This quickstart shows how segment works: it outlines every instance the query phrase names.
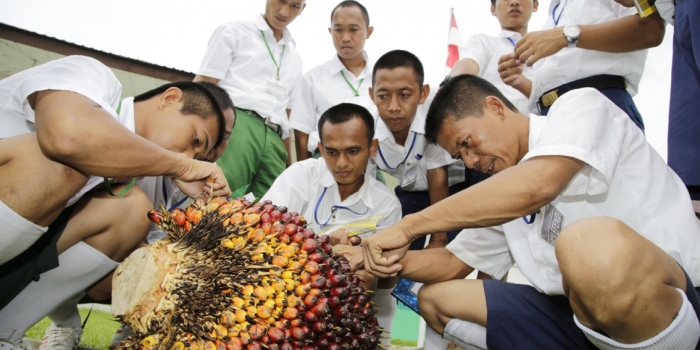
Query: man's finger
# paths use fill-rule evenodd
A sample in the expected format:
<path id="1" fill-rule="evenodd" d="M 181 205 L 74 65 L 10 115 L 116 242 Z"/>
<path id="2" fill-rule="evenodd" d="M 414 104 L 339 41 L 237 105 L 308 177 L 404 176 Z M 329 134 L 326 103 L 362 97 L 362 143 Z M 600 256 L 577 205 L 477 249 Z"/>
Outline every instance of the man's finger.
<path id="1" fill-rule="evenodd" d="M 360 245 L 361 243 L 361 237 L 357 236 L 353 236 L 355 237 L 350 237 L 349 242 L 351 245 L 356 246 Z"/>

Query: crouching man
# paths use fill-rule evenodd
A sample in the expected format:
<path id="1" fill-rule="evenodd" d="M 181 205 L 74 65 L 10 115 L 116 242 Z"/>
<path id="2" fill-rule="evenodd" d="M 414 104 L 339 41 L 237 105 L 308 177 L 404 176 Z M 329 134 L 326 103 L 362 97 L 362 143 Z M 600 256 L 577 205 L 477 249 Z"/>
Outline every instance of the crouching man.
<path id="1" fill-rule="evenodd" d="M 698 294 L 695 287 L 700 285 L 700 229 L 682 182 L 644 138 L 643 134 L 623 111 L 594 89 L 578 89 L 556 100 L 547 117 L 521 115 L 495 87 L 481 78 L 466 75 L 453 78 L 437 94 L 427 116 L 426 137 L 472 168 L 492 174 L 490 178 L 406 218 L 362 241 L 364 268 L 378 276 L 402 275 L 417 281 L 433 282 L 419 291 L 419 308 L 431 328 L 463 347 L 498 349 L 696 349 L 700 334 Z M 429 233 L 456 229 L 467 228 L 447 248 L 405 253 L 410 242 Z M 460 280 L 474 268 L 499 278 L 515 263 L 533 286 L 504 283 L 497 280 Z"/>
<path id="2" fill-rule="evenodd" d="M 136 97 L 121 108 L 132 108 L 131 113 L 115 113 L 121 98 L 121 86 L 112 72 L 99 62 L 86 57 L 69 56 L 16 74 L 0 82 L 0 214 L 0 286 L 0 349 L 31 349 L 31 345 L 21 342 L 23 332 L 50 312 L 106 275 L 145 238 L 151 226 L 144 214 L 153 204 L 139 187 L 129 189 L 130 185 L 115 185 L 112 180 L 146 176 L 171 176 L 186 195 L 195 197 L 211 193 L 216 196 L 231 194 L 224 176 L 216 165 L 201 160 L 224 139 L 225 123 L 221 109 L 212 93 L 198 83 L 184 82 L 165 85 Z M 94 189 L 104 182 L 106 189 Z"/>
<path id="3" fill-rule="evenodd" d="M 312 158 L 293 164 L 278 177 L 262 199 L 272 201 L 275 205 L 286 206 L 292 211 L 297 212 L 307 220 L 311 229 L 318 233 L 333 232 L 337 229 L 350 227 L 362 231 L 361 237 L 366 237 L 399 221 L 401 217 L 401 207 L 398 200 L 389 189 L 376 179 L 374 174 L 368 174 L 366 170 L 369 158 L 377 154 L 378 142 L 374 137 L 374 119 L 364 107 L 349 103 L 343 103 L 330 108 L 321 115 L 318 124 L 320 140 L 317 144 L 322 156 L 319 160 Z M 390 331 L 396 307 L 395 299 L 390 294 L 396 280 L 384 281 L 380 280 L 374 301 L 381 309 L 377 315 L 380 326 Z M 364 274 L 365 287 L 371 287 L 375 282 L 374 277 Z"/>

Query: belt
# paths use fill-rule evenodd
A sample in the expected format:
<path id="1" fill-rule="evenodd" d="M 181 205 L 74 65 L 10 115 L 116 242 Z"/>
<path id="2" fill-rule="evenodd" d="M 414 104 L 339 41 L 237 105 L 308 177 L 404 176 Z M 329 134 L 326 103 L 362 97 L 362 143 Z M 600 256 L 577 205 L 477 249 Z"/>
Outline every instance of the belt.
<path id="1" fill-rule="evenodd" d="M 249 110 L 240 108 L 237 108 L 240 110 L 246 112 L 252 116 L 260 120 L 269 128 L 279 136 L 281 137 L 282 135 L 282 131 L 280 125 L 272 122 L 270 117 L 265 118 L 260 115 L 260 114 L 253 110 Z"/>
<path id="2" fill-rule="evenodd" d="M 623 77 L 614 75 L 596 75 L 571 82 L 562 85 L 546 92 L 538 99 L 537 106 L 539 112 L 542 113 L 543 110 L 549 107 L 560 97 L 566 93 L 573 90 L 588 87 L 597 89 L 616 88 L 626 90 L 627 86 L 626 81 Z"/>

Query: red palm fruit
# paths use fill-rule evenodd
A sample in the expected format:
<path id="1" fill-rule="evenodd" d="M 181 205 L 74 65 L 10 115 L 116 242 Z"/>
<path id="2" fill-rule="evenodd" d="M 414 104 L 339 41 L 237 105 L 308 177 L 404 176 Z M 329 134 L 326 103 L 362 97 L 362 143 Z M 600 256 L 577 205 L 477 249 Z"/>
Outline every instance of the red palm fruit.
<path id="1" fill-rule="evenodd" d="M 323 235 L 319 237 L 318 236 L 319 244 L 323 245 L 325 244 L 329 244 L 330 240 L 330 236 L 328 235 Z"/>
<path id="2" fill-rule="evenodd" d="M 286 244 L 292 241 L 289 235 L 282 233 L 284 234 L 279 235 L 278 237 L 281 243 L 285 243 Z"/>
<path id="3" fill-rule="evenodd" d="M 295 288 L 295 294 L 299 297 L 303 297 L 307 295 L 310 289 L 310 288 L 309 284 L 302 284 L 304 285 L 300 285 Z"/>
<path id="4" fill-rule="evenodd" d="M 284 329 L 285 336 L 285 340 L 289 341 L 290 340 L 292 339 L 292 327 L 290 324 L 289 328 Z"/>
<path id="5" fill-rule="evenodd" d="M 303 242 L 302 247 L 301 247 L 304 251 L 311 252 L 315 252 L 317 248 L 317 243 L 314 239 L 308 238 L 306 238 Z M 301 234 L 303 237 L 307 237 L 305 235 Z"/>
<path id="6" fill-rule="evenodd" d="M 348 347 L 352 349 L 358 349 L 360 348 L 360 344 L 358 340 L 357 339 L 353 337 L 346 345 Z"/>
<path id="7" fill-rule="evenodd" d="M 322 290 L 315 288 L 313 288 L 309 290 L 308 294 L 317 296 L 318 297 L 322 297 L 324 295 Z"/>
<path id="8" fill-rule="evenodd" d="M 270 222 L 266 222 L 262 224 L 262 228 L 264 232 L 266 235 L 270 235 L 272 232 L 273 234 L 272 225 Z"/>
<path id="9" fill-rule="evenodd" d="M 319 264 L 314 261 L 308 261 L 306 265 L 304 267 L 305 270 L 309 272 L 313 275 L 317 274 L 319 271 Z"/>
<path id="10" fill-rule="evenodd" d="M 329 243 L 325 245 L 321 245 L 320 247 L 323 251 L 324 253 L 328 254 L 332 254 L 332 248 Z M 349 270 L 348 271 L 349 273 Z"/>
<path id="11" fill-rule="evenodd" d="M 270 339 L 268 335 L 264 335 L 260 340 L 261 344 L 271 344 Z"/>
<path id="12" fill-rule="evenodd" d="M 322 349 L 326 349 L 330 343 L 328 339 L 326 339 L 320 338 L 322 339 L 318 339 L 314 344 L 317 348 Z"/>
<path id="13" fill-rule="evenodd" d="M 326 278 L 320 275 L 316 275 L 316 277 L 311 279 L 311 287 L 314 288 L 320 289 L 321 288 L 325 288 L 326 286 Z"/>
<path id="14" fill-rule="evenodd" d="M 290 236 L 290 237 L 297 233 L 297 226 L 294 224 L 286 224 L 285 226 L 284 233 Z"/>
<path id="15" fill-rule="evenodd" d="M 315 313 L 318 317 L 323 317 L 329 314 L 330 313 L 330 309 L 327 304 L 319 304 L 317 305 L 311 309 L 311 312 Z"/>
<path id="16" fill-rule="evenodd" d="M 281 343 L 279 349 L 282 350 L 293 350 L 293 349 L 292 345 L 288 342 Z"/>
<path id="17" fill-rule="evenodd" d="M 312 230 L 308 229 L 303 229 L 302 232 L 308 238 L 315 239 L 316 235 L 315 234 Z"/>
<path id="18" fill-rule="evenodd" d="M 337 343 L 330 343 L 327 348 L 327 350 L 345 350 L 344 347 Z"/>
<path id="19" fill-rule="evenodd" d="M 283 213 L 287 213 L 288 209 L 286 206 L 280 206 L 282 207 L 278 207 L 277 210 L 281 212 L 279 213 L 285 214 Z"/>
<path id="20" fill-rule="evenodd" d="M 271 217 L 269 213 L 266 212 L 262 214 L 260 218 L 262 223 L 271 223 Z"/>
<path id="21" fill-rule="evenodd" d="M 308 345 L 304 346 L 303 346 L 301 350 L 317 350 L 313 347 Z"/>
<path id="22" fill-rule="evenodd" d="M 328 305 L 334 310 L 343 305 L 342 304 L 340 298 L 337 296 L 331 296 L 328 298 L 329 302 Z"/>
<path id="23" fill-rule="evenodd" d="M 355 275 L 356 276 L 352 276 L 351 279 L 352 284 L 357 285 L 359 285 L 361 281 L 360 280 L 359 276 Z"/>
<path id="24" fill-rule="evenodd" d="M 336 336 L 336 332 L 333 326 L 329 326 L 327 331 L 321 334 L 320 337 L 322 339 L 326 339 L 330 341 L 334 340 Z"/>
<path id="25" fill-rule="evenodd" d="M 281 212 L 278 210 L 272 210 L 274 211 L 270 212 L 270 215 L 272 222 L 276 222 L 280 220 L 281 216 Z"/>
<path id="26" fill-rule="evenodd" d="M 290 222 L 289 221 L 293 218 L 292 217 L 290 213 L 283 213 L 281 216 L 280 221 L 284 223 Z"/>
<path id="27" fill-rule="evenodd" d="M 293 327 L 292 330 L 292 338 L 295 340 L 299 341 L 303 341 L 304 340 L 306 335 L 301 327 Z"/>
<path id="28" fill-rule="evenodd" d="M 318 302 L 318 297 L 314 295 L 307 295 L 304 299 L 304 304 L 309 308 L 313 308 Z"/>
<path id="29" fill-rule="evenodd" d="M 345 309 L 345 305 L 340 306 L 342 307 L 338 307 L 334 309 L 333 310 L 333 317 L 337 317 L 338 319 L 342 319 L 348 313 L 346 307 Z"/>
<path id="30" fill-rule="evenodd" d="M 364 294 L 359 294 L 361 295 L 357 295 L 357 303 L 364 306 L 369 300 L 368 296 Z"/>
<path id="31" fill-rule="evenodd" d="M 310 261 L 315 261 L 313 262 L 320 263 L 323 259 L 323 258 L 321 254 L 317 252 L 315 252 L 308 255 Z"/>
<path id="32" fill-rule="evenodd" d="M 348 290 L 344 287 L 334 287 L 330 289 L 330 291 L 331 295 L 336 296 L 337 296 L 341 299 L 343 299 L 347 297 L 348 295 Z"/>
<path id="33" fill-rule="evenodd" d="M 291 236 L 293 242 L 301 244 L 306 238 L 307 237 L 302 234 L 303 233 L 297 232 Z M 291 223 L 290 225 L 292 225 Z"/>
<path id="34" fill-rule="evenodd" d="M 220 340 L 218 340 L 215 342 L 216 350 L 228 350 L 228 348 L 227 344 Z"/>
<path id="35" fill-rule="evenodd" d="M 324 296 L 322 296 L 318 298 L 318 304 L 325 303 L 325 304 L 329 304 L 329 298 Z"/>
<path id="36" fill-rule="evenodd" d="M 173 219 L 179 227 L 184 227 L 186 220 L 187 222 L 186 217 L 183 210 L 178 208 L 177 208 L 173 210 L 173 213 L 171 213 Z"/>
<path id="37" fill-rule="evenodd" d="M 283 316 L 285 319 L 292 320 L 296 319 L 298 316 L 298 311 L 296 308 L 288 307 L 284 310 Z"/>
<path id="38" fill-rule="evenodd" d="M 369 334 L 366 332 L 362 332 L 364 333 L 356 334 L 355 333 L 354 338 L 357 339 L 361 346 L 369 346 L 371 342 L 371 338 Z"/>
<path id="39" fill-rule="evenodd" d="M 290 322 L 291 326 L 293 327 L 297 327 L 301 326 L 302 322 L 302 319 L 298 318 L 291 321 Z"/>
<path id="40" fill-rule="evenodd" d="M 371 319 L 374 314 L 373 309 L 367 308 L 362 308 L 361 310 L 361 314 L 364 319 L 367 320 Z"/>
<path id="41" fill-rule="evenodd" d="M 314 323 L 313 322 L 311 329 L 312 331 L 318 333 L 316 334 L 320 334 L 326 331 L 326 323 L 323 321 L 318 321 Z"/>
<path id="42" fill-rule="evenodd" d="M 279 350 L 280 348 L 281 347 L 277 344 L 273 343 L 268 343 L 267 345 L 267 349 L 270 350 Z"/>
<path id="43" fill-rule="evenodd" d="M 275 206 L 270 203 L 263 206 L 263 211 L 266 213 L 270 213 L 275 210 Z"/>
<path id="44" fill-rule="evenodd" d="M 305 219 L 297 214 L 297 216 L 293 216 L 292 220 L 291 222 L 296 225 L 298 226 L 302 226 L 306 223 Z"/>
<path id="45" fill-rule="evenodd" d="M 186 221 L 184 227 L 185 231 L 188 232 L 191 230 L 192 226 L 191 222 L 190 221 Z"/>
<path id="46" fill-rule="evenodd" d="M 155 223 L 160 223 L 163 217 L 163 215 L 160 211 L 156 210 L 150 210 L 147 214 L 149 220 Z"/>
<path id="47" fill-rule="evenodd" d="M 364 327 L 361 322 L 358 319 L 354 318 L 353 321 L 352 327 L 351 329 L 353 333 L 358 334 L 363 332 L 364 331 Z"/>
<path id="48" fill-rule="evenodd" d="M 354 340 L 353 334 L 350 332 L 346 332 L 343 336 L 343 341 L 347 348 L 349 341 L 350 343 L 353 339 Z"/>
<path id="49" fill-rule="evenodd" d="M 227 344 L 228 350 L 242 350 L 244 344 L 243 343 L 241 339 L 237 337 L 231 337 Z"/>
<path id="50" fill-rule="evenodd" d="M 346 284 L 346 280 L 347 282 L 346 276 L 342 275 L 336 275 L 338 274 L 331 276 L 327 279 L 330 283 L 331 287 L 344 287 Z"/>
<path id="51" fill-rule="evenodd" d="M 282 329 L 275 327 L 273 327 L 268 330 L 267 334 L 269 338 L 272 343 L 279 343 L 285 340 L 286 339 L 285 334 L 285 333 Z"/>
<path id="52" fill-rule="evenodd" d="M 249 350 L 262 350 L 262 347 L 260 343 L 256 341 L 257 342 L 253 342 L 247 345 L 246 349 Z"/>
<path id="53" fill-rule="evenodd" d="M 284 225 L 280 223 L 273 223 L 272 229 L 278 237 L 282 234 L 284 233 Z"/>
<path id="54" fill-rule="evenodd" d="M 318 315 L 311 311 L 306 311 L 304 315 L 304 319 L 308 322 L 316 322 L 318 319 Z"/>
<path id="55" fill-rule="evenodd" d="M 311 282 L 311 274 L 307 271 L 302 271 L 299 276 L 300 279 L 302 284 L 306 284 Z"/>

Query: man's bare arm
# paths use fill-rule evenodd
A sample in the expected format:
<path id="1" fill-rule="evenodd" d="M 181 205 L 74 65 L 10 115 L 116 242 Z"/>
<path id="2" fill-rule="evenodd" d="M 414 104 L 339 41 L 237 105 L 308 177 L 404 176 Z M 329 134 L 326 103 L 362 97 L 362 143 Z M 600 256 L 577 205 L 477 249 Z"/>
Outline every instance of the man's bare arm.
<path id="1" fill-rule="evenodd" d="M 307 147 L 309 135 L 303 132 L 298 130 L 294 130 L 295 140 L 295 144 L 297 161 L 301 161 L 307 159 L 311 157 L 311 155 L 308 151 Z"/>
<path id="2" fill-rule="evenodd" d="M 450 73 L 451 76 L 455 76 L 464 74 L 479 75 L 479 67 L 477 63 L 473 60 L 469 58 L 464 58 L 455 63 Z"/>
<path id="3" fill-rule="evenodd" d="M 418 251 L 409 251 L 400 262 L 403 267 L 398 276 L 406 278 L 412 281 L 423 283 L 436 283 L 456 279 L 462 279 L 469 275 L 474 269 L 460 260 L 445 247 Z"/>

